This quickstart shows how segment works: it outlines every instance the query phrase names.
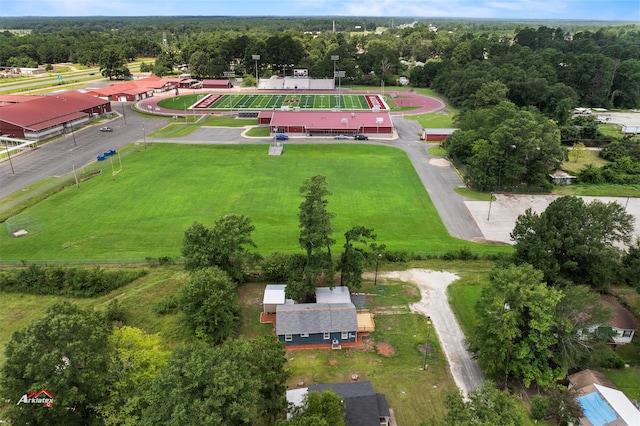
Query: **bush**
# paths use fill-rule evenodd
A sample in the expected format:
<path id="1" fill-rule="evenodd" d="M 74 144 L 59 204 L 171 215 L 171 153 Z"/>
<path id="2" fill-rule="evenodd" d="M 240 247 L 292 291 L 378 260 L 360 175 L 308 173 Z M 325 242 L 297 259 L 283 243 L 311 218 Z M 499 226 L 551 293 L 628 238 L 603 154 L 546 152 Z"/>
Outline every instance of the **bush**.
<path id="1" fill-rule="evenodd" d="M 542 420 L 546 417 L 550 407 L 549 401 L 545 397 L 538 395 L 531 397 L 531 413 L 532 417 L 536 420 Z"/>
<path id="2" fill-rule="evenodd" d="M 268 255 L 263 261 L 261 265 L 262 279 L 268 282 L 286 282 L 290 275 L 289 262 L 291 255 L 279 252 L 275 252 Z"/>
<path id="3" fill-rule="evenodd" d="M 25 268 L 0 274 L 0 292 L 22 293 L 44 295 L 58 295 L 78 297 L 94 297 L 124 286 L 145 275 L 147 271 L 141 270 L 125 270 L 105 271 L 99 267 L 89 268 L 43 267 L 36 265 L 30 265 Z"/>
<path id="4" fill-rule="evenodd" d="M 112 299 L 108 304 L 106 308 L 105 314 L 105 318 L 110 322 L 117 322 L 124 323 L 126 318 L 126 312 L 124 308 L 117 299 Z"/>
<path id="5" fill-rule="evenodd" d="M 163 315 L 172 314 L 176 313 L 180 307 L 180 295 L 170 295 L 162 298 L 155 302 L 153 306 L 153 312 L 159 315 Z"/>
<path id="6" fill-rule="evenodd" d="M 449 260 L 447 261 L 456 260 L 476 260 L 480 257 L 471 251 L 468 247 L 464 247 L 456 251 L 450 251 L 445 253 L 442 257 L 443 260 Z"/>
<path id="7" fill-rule="evenodd" d="M 390 262 L 407 262 L 409 259 L 409 254 L 405 251 L 388 251 L 384 253 L 385 259 L 386 260 Z"/>

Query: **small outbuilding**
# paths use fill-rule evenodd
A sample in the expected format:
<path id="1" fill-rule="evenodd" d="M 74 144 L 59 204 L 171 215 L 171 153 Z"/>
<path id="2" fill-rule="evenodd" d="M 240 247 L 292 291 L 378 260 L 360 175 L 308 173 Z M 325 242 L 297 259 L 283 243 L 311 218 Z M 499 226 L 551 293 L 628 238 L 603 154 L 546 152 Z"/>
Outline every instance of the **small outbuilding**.
<path id="1" fill-rule="evenodd" d="M 232 89 L 233 85 L 230 80 L 222 79 L 203 79 L 201 87 L 205 89 Z"/>
<path id="2" fill-rule="evenodd" d="M 571 175 L 562 170 L 557 170 L 552 173 L 548 175 L 553 184 L 562 185 L 569 185 L 575 183 L 576 179 L 576 176 Z"/>
<path id="3" fill-rule="evenodd" d="M 429 142 L 435 142 L 444 141 L 458 129 L 456 128 L 424 128 L 422 134 L 422 140 Z"/>
<path id="4" fill-rule="evenodd" d="M 283 305 L 287 302 L 286 300 L 285 293 L 286 285 L 282 284 L 268 284 L 265 288 L 263 299 L 263 312 L 267 314 L 271 314 L 276 313 L 277 306 Z"/>

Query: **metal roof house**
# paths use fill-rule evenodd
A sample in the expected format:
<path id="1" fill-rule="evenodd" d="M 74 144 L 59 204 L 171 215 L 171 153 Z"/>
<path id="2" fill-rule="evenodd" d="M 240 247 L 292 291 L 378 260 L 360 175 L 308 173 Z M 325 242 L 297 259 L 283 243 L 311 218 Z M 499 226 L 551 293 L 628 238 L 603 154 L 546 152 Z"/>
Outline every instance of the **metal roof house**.
<path id="1" fill-rule="evenodd" d="M 286 346 L 303 345 L 330 345 L 335 348 L 340 348 L 341 343 L 356 343 L 358 336 L 358 325 L 355 305 L 351 303 L 306 303 L 304 304 L 280 305 L 276 306 L 276 333 L 279 341 L 284 342 Z"/>
<path id="2" fill-rule="evenodd" d="M 301 405 L 304 397 L 309 392 L 317 392 L 321 393 L 327 390 L 331 390 L 343 399 L 345 406 L 345 421 L 348 426 L 389 426 L 391 416 L 386 396 L 375 392 L 369 380 L 360 382 L 352 382 L 328 384 L 319 384 L 311 385 L 306 388 L 295 389 L 287 392 L 287 401 L 297 406 Z"/>
<path id="3" fill-rule="evenodd" d="M 634 426 L 640 424 L 640 412 L 631 402 L 624 393 L 612 387 L 611 383 L 603 374 L 590 370 L 585 370 L 568 377 L 571 387 L 576 389 L 580 395 L 576 399 L 583 409 L 583 416 L 580 420 L 580 425 L 585 426 L 601 425 L 622 426 Z"/>
<path id="4" fill-rule="evenodd" d="M 613 313 L 613 318 L 599 327 L 602 328 L 610 328 L 613 333 L 611 338 L 616 345 L 623 345 L 631 342 L 638 327 L 638 320 L 613 296 L 609 295 L 600 295 L 600 303 L 610 308 Z"/>

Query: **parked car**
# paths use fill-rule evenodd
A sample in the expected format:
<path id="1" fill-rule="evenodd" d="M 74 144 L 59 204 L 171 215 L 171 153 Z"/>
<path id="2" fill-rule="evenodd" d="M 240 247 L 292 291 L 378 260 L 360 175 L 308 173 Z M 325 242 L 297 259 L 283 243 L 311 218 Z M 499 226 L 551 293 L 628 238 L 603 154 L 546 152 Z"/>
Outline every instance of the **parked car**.
<path id="1" fill-rule="evenodd" d="M 282 134 L 278 134 L 273 138 L 276 140 L 287 140 L 289 139 L 288 135 Z"/>
<path id="2" fill-rule="evenodd" d="M 101 132 L 111 132 L 114 130 L 110 127 L 102 127 L 98 130 Z"/>
<path id="3" fill-rule="evenodd" d="M 356 134 L 358 135 L 355 135 L 354 139 L 357 140 L 367 140 L 369 139 L 368 136 L 360 134 Z"/>
<path id="4" fill-rule="evenodd" d="M 336 136 L 335 134 L 334 139 L 340 140 L 344 140 L 349 138 L 345 135 L 341 134 L 337 135 Z"/>

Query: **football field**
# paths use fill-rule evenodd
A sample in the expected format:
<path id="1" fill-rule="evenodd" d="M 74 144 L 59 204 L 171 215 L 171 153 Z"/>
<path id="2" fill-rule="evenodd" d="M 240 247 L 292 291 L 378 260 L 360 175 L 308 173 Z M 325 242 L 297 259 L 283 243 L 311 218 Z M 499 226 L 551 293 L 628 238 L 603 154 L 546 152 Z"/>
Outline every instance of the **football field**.
<path id="1" fill-rule="evenodd" d="M 248 93 L 246 94 L 210 94 L 191 105 L 188 109 L 203 110 L 221 110 L 238 109 L 257 110 L 282 109 L 288 107 L 290 109 L 311 110 L 334 109 L 368 111 L 377 109 L 381 110 L 388 110 L 387 106 L 379 95 L 351 94 L 265 94 Z"/>

